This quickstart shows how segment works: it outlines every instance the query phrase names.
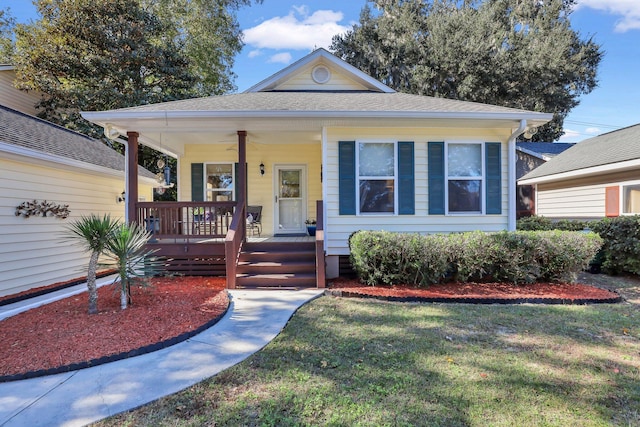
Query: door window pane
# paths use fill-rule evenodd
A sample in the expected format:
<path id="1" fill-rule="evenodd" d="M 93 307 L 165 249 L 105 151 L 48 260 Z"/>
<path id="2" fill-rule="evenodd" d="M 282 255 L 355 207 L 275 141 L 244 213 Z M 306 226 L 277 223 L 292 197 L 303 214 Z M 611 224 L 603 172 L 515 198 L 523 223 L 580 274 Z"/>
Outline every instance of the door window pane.
<path id="1" fill-rule="evenodd" d="M 300 184 L 301 174 L 300 170 L 280 170 L 280 198 L 299 198 L 301 194 Z"/>

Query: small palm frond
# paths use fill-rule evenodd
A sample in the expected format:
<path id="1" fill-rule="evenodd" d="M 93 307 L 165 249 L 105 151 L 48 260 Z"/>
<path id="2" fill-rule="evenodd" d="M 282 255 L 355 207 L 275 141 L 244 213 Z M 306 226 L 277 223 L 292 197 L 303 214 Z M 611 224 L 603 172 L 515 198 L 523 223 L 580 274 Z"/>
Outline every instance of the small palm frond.
<path id="1" fill-rule="evenodd" d="M 112 219 L 107 213 L 102 217 L 92 214 L 89 216 L 83 216 L 79 219 L 73 222 L 67 226 L 63 238 L 68 241 L 73 241 L 82 246 L 89 251 L 102 252 L 111 235 L 119 224 L 118 220 Z"/>
<path id="2" fill-rule="evenodd" d="M 153 255 L 157 250 L 147 250 L 145 247 L 148 241 L 151 237 L 151 233 L 142 226 L 135 224 L 122 224 L 115 229 L 105 246 L 105 254 L 110 261 L 109 266 L 114 267 L 118 270 L 119 281 L 126 282 L 132 279 L 146 277 L 156 275 L 159 271 L 161 264 Z"/>

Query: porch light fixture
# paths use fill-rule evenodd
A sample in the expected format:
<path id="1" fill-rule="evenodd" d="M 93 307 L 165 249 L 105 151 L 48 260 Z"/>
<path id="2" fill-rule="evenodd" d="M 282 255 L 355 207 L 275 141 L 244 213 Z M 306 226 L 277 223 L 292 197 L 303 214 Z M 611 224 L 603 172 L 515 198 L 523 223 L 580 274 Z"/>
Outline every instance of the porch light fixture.
<path id="1" fill-rule="evenodd" d="M 259 168 L 261 176 L 264 176 L 265 172 L 265 167 L 264 163 L 261 162 L 260 166 L 259 164 Z"/>
<path id="2" fill-rule="evenodd" d="M 121 203 L 125 202 L 126 198 L 126 193 L 124 190 L 117 199 L 117 203 Z"/>

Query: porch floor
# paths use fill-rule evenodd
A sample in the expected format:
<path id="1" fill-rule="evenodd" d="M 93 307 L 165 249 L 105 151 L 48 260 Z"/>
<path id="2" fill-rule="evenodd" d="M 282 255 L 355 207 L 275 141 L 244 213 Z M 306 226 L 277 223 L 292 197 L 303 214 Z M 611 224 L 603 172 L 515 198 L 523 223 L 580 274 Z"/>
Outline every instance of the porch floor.
<path id="1" fill-rule="evenodd" d="M 315 236 L 276 236 L 263 234 L 262 236 L 247 236 L 247 242 L 252 243 L 290 243 L 311 242 L 315 242 Z M 161 238 L 154 241 L 150 241 L 150 243 L 160 244 L 165 243 L 219 243 L 224 244 L 224 238 Z"/>

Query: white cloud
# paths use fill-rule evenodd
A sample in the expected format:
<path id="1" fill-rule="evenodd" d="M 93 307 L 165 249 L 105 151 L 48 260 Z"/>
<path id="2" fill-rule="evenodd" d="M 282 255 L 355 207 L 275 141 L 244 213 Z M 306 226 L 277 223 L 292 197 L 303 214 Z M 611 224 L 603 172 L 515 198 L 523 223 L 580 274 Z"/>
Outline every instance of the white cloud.
<path id="1" fill-rule="evenodd" d="M 346 32 L 350 27 L 340 25 L 339 23 L 344 17 L 343 13 L 330 10 L 318 10 L 309 15 L 309 10 L 307 6 L 294 6 L 292 11 L 286 16 L 271 18 L 254 27 L 244 30 L 244 43 L 259 49 L 277 49 L 310 50 L 320 47 L 328 48 L 334 35 Z"/>
<path id="2" fill-rule="evenodd" d="M 584 139 L 584 136 L 579 132 L 578 131 L 565 128 L 564 130 L 564 134 L 560 137 L 558 142 L 575 142 L 578 140 Z"/>
<path id="3" fill-rule="evenodd" d="M 288 64 L 290 63 L 292 59 L 292 55 L 288 52 L 283 52 L 285 53 L 279 53 L 272 56 L 270 58 L 268 62 L 271 63 L 279 63 Z"/>
<path id="4" fill-rule="evenodd" d="M 617 32 L 625 32 L 631 30 L 640 30 L 640 1 L 636 0 L 579 0 L 576 9 L 586 7 L 606 12 L 615 15 L 621 15 L 621 19 L 616 24 L 614 30 Z"/>
<path id="5" fill-rule="evenodd" d="M 248 57 L 251 58 L 252 58 L 263 55 L 262 54 L 262 51 L 258 49 L 254 50 L 253 50 L 248 53 Z"/>
<path id="6" fill-rule="evenodd" d="M 586 128 L 585 131 L 586 133 L 592 135 L 596 135 L 602 133 L 602 131 L 600 128 L 594 127 L 588 127 L 590 128 Z"/>

